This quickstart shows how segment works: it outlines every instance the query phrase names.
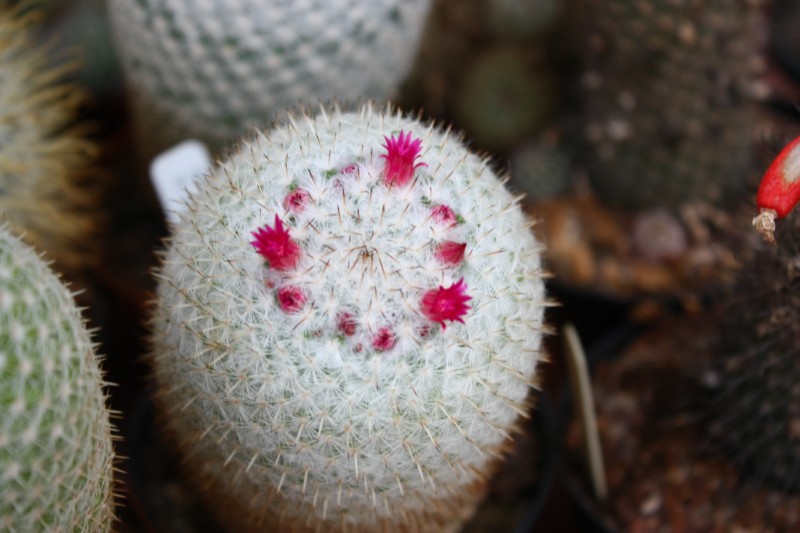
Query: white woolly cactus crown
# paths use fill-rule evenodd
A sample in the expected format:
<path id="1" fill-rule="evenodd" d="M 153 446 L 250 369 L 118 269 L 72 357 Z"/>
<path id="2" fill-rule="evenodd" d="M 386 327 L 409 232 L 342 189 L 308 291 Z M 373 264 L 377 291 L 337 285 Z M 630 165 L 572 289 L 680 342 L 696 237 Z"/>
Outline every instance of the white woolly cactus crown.
<path id="1" fill-rule="evenodd" d="M 199 138 L 216 150 L 226 145 L 251 125 L 263 126 L 283 107 L 326 100 L 355 101 L 365 98 L 383 99 L 390 97 L 408 71 L 415 54 L 432 0 L 108 0 L 115 41 L 131 91 L 142 140 L 151 144 L 150 151 L 163 149 L 188 137 Z"/>
<path id="2" fill-rule="evenodd" d="M 354 113 L 326 109 L 316 116 L 304 116 L 246 142 L 201 185 L 176 227 L 164 257 L 154 317 L 153 363 L 164 422 L 184 451 L 189 473 L 213 494 L 207 500 L 240 527 L 281 525 L 282 530 L 337 526 L 350 530 L 405 527 L 411 530 L 453 528 L 469 516 L 521 415 L 525 416 L 539 361 L 545 299 L 538 245 L 518 204 L 491 169 L 452 135 L 390 111 L 376 112 L 369 105 Z"/>
<path id="3" fill-rule="evenodd" d="M 16 532 L 51 531 L 90 532 L 109 531 L 113 520 L 111 427 L 102 389 L 103 382 L 91 341 L 69 291 L 32 249 L 10 234 L 5 226 L 0 226 L 0 488 L 0 530 Z"/>

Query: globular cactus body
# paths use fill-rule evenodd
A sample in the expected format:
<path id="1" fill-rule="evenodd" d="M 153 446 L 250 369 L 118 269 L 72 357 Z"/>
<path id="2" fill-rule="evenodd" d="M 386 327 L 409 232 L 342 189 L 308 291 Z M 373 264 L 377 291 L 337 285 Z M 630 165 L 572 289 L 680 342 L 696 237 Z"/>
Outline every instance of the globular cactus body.
<path id="1" fill-rule="evenodd" d="M 757 101 L 762 92 L 760 82 L 763 66 L 759 3 L 746 0 L 650 0 L 631 2 L 627 0 L 573 0 L 575 35 L 580 35 L 582 66 L 580 99 L 585 108 L 582 129 L 590 176 L 597 192 L 608 204 L 636 209 L 664 206 L 674 208 L 691 201 L 736 203 L 748 191 L 749 179 L 755 178 L 756 149 L 759 143 Z"/>
<path id="2" fill-rule="evenodd" d="M 0 226 L 0 488 L 0 530 L 15 532 L 46 531 L 74 531 L 87 532 L 110 531 L 113 517 L 111 428 L 98 364 L 88 334 L 70 293 L 34 251 L 9 233 L 7 227 Z"/>
<path id="3" fill-rule="evenodd" d="M 189 0 L 108 0 L 117 46 L 133 96 L 135 116 L 140 119 L 140 136 L 150 144 L 144 151 L 153 152 L 190 137 L 202 140 L 216 150 L 233 140 L 249 125 L 263 126 L 285 107 L 327 100 L 352 101 L 365 98 L 388 99 L 411 66 L 431 0 L 214 0 L 202 2 Z"/>
<path id="4" fill-rule="evenodd" d="M 725 315 L 720 333 L 720 355 L 716 369 L 718 376 L 711 428 L 715 441 L 730 452 L 737 465 L 742 465 L 749 478 L 793 491 L 800 491 L 800 348 L 800 217 L 793 213 L 778 226 L 778 244 L 761 249 L 743 274 Z"/>
<path id="5" fill-rule="evenodd" d="M 17 234 L 24 234 L 27 241 L 56 261 L 60 267 L 73 268 L 85 264 L 92 254 L 87 251 L 92 243 L 94 199 L 86 187 L 89 181 L 86 169 L 95 149 L 73 124 L 77 107 L 84 101 L 84 93 L 62 81 L 74 68 L 69 64 L 53 67 L 50 59 L 51 49 L 36 45 L 32 33 L 39 11 L 30 8 L 33 2 L 22 2 L 12 9 L 5 0 L 0 3 L 0 130 L 0 219 L 10 223 Z"/>
<path id="6" fill-rule="evenodd" d="M 153 362 L 164 426 L 183 450 L 188 472 L 232 529 L 391 531 L 454 530 L 472 512 L 521 415 L 526 415 L 539 361 L 545 301 L 538 246 L 519 207 L 484 161 L 472 154 L 453 136 L 390 111 L 376 112 L 369 106 L 351 114 L 332 109 L 298 119 L 245 143 L 202 184 L 175 229 L 163 261 L 153 321 Z"/>

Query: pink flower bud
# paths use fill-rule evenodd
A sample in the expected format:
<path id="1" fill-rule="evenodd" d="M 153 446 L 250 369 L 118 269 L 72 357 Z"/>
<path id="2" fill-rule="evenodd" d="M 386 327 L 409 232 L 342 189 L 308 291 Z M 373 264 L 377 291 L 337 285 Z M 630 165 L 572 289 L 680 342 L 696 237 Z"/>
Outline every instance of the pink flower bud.
<path id="1" fill-rule="evenodd" d="M 448 227 L 456 224 L 457 220 L 456 215 L 450 207 L 446 205 L 437 205 L 431 209 L 431 219 L 436 223 Z"/>
<path id="2" fill-rule="evenodd" d="M 396 337 L 393 331 L 387 327 L 382 327 L 373 337 L 371 341 L 371 346 L 376 350 L 382 352 L 390 350 L 396 344 Z"/>
<path id="3" fill-rule="evenodd" d="M 284 198 L 283 205 L 286 210 L 293 213 L 297 213 L 302 212 L 311 199 L 310 193 L 304 189 L 298 188 L 291 192 Z"/>
<path id="4" fill-rule="evenodd" d="M 285 313 L 294 313 L 300 310 L 304 305 L 307 297 L 301 288 L 294 286 L 286 286 L 279 289 L 277 296 L 279 306 Z"/>
<path id="5" fill-rule="evenodd" d="M 347 336 L 351 336 L 355 334 L 357 325 L 353 317 L 350 313 L 346 312 L 340 312 L 337 318 L 337 329 L 342 335 Z"/>
<path id="6" fill-rule="evenodd" d="M 466 246 L 466 243 L 460 243 L 452 241 L 444 241 L 436 247 L 435 255 L 436 259 L 444 265 L 450 267 L 458 266 L 464 258 Z"/>

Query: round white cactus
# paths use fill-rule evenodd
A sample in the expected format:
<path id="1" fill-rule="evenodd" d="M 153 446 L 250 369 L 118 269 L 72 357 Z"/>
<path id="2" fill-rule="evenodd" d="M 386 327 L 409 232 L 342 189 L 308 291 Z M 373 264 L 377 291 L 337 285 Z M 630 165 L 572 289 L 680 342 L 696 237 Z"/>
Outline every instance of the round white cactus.
<path id="1" fill-rule="evenodd" d="M 32 249 L 10 234 L 6 226 L 0 226 L 0 488 L 0 530 L 16 532 L 49 531 L 91 532 L 110 531 L 113 519 L 111 427 L 102 388 L 103 382 L 91 341 L 69 291 Z"/>
<path id="2" fill-rule="evenodd" d="M 164 424 L 183 450 L 189 472 L 233 530 L 263 526 L 282 531 L 314 529 L 433 531 L 455 529 L 472 513 L 520 417 L 526 415 L 539 361 L 545 299 L 538 245 L 516 201 L 489 167 L 452 135 L 390 111 L 376 112 L 369 105 L 354 113 L 323 109 L 317 116 L 303 116 L 244 144 L 209 176 L 189 202 L 165 252 L 154 315 L 153 362 Z"/>
<path id="3" fill-rule="evenodd" d="M 283 107 L 326 100 L 352 101 L 367 98 L 389 98 L 409 69 L 432 1 L 421 0 L 108 0 L 116 43 L 132 93 L 135 115 L 140 122 L 140 137 L 148 154 L 190 137 L 202 140 L 216 151 L 238 136 L 251 123 L 262 127 Z"/>

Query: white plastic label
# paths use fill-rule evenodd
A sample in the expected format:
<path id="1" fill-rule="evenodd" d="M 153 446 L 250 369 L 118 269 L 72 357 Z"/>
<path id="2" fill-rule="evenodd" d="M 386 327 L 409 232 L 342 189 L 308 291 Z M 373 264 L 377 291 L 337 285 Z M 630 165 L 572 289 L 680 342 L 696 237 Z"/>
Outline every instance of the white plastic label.
<path id="1" fill-rule="evenodd" d="M 155 157 L 150 166 L 150 177 L 168 222 L 173 223 L 177 221 L 178 215 L 185 207 L 185 201 L 190 193 L 196 190 L 195 181 L 209 171 L 211 166 L 211 156 L 205 145 L 198 140 L 187 140 L 171 148 Z"/>

